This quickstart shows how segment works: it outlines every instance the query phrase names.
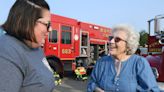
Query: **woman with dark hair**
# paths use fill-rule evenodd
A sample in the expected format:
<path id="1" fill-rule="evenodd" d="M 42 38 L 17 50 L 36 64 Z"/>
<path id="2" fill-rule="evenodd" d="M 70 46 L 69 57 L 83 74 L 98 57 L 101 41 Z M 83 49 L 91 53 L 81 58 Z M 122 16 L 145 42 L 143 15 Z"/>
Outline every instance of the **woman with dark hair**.
<path id="1" fill-rule="evenodd" d="M 2 30 L 6 32 L 5 34 L 0 36 L 0 47 L 1 45 L 0 52 L 0 92 L 51 92 L 53 91 L 55 86 L 54 81 L 53 75 L 45 57 L 41 47 L 44 44 L 46 36 L 47 36 L 49 31 L 51 31 L 50 20 L 50 16 L 51 16 L 49 7 L 45 0 L 17 0 L 12 7 L 9 13 L 9 15 L 6 22 L 2 25 L 1 32 Z"/>

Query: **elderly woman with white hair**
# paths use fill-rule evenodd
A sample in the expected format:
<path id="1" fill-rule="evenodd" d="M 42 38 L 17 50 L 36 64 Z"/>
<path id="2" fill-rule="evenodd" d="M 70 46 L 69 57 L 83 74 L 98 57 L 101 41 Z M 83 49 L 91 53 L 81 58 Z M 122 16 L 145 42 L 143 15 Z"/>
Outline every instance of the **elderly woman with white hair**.
<path id="1" fill-rule="evenodd" d="M 93 71 L 92 72 L 89 83 L 88 82 L 87 92 L 159 92 L 159 89 L 152 71 L 151 68 L 146 59 L 140 56 L 134 54 L 138 47 L 139 43 L 139 39 L 140 37 L 138 32 L 136 32 L 132 26 L 125 24 L 119 24 L 112 29 L 112 36 L 109 37 L 109 52 L 110 56 L 106 56 L 98 60 Z"/>

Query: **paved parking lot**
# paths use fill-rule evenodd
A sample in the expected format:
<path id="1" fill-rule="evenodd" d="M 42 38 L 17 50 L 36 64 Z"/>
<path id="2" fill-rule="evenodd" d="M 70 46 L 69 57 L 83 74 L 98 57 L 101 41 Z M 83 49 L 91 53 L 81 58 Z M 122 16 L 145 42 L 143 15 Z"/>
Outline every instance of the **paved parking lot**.
<path id="1" fill-rule="evenodd" d="M 58 90 L 54 92 L 86 92 L 87 81 L 80 81 L 73 79 L 75 78 L 69 78 L 67 77 L 62 80 L 62 84 L 56 87 L 56 90 Z"/>
<path id="2" fill-rule="evenodd" d="M 158 82 L 159 87 L 161 90 L 161 92 L 164 92 L 164 82 Z"/>
<path id="3" fill-rule="evenodd" d="M 87 81 L 80 81 L 76 80 L 73 78 L 69 77 L 66 77 L 62 80 L 62 84 L 56 87 L 56 91 L 54 92 L 86 92 L 87 85 Z M 162 83 L 163 82 L 158 82 L 158 84 L 161 90 L 161 92 L 164 92 L 164 82 Z"/>

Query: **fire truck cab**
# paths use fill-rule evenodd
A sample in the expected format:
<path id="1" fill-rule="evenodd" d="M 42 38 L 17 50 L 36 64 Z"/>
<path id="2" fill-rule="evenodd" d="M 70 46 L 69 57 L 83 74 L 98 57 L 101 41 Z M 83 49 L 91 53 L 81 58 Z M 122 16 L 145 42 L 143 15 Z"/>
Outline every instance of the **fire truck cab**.
<path id="1" fill-rule="evenodd" d="M 77 63 L 82 63 L 85 67 L 89 66 L 89 64 L 95 61 L 99 58 L 98 55 L 99 48 L 104 48 L 107 54 L 107 48 L 108 38 L 110 34 L 110 28 L 105 27 L 89 23 L 81 22 L 75 19 L 65 17 L 53 14 L 51 16 L 51 21 L 52 31 L 51 31 L 46 39 L 45 45 L 43 46 L 45 54 L 49 63 L 53 70 L 60 74 L 60 76 L 62 76 L 63 78 L 64 71 L 70 71 L 75 70 Z"/>
<path id="2" fill-rule="evenodd" d="M 160 81 L 164 82 L 164 15 L 157 15 L 159 16 L 154 16 L 156 17 L 148 21 L 149 36 L 148 37 L 148 54 L 150 55 L 146 56 L 146 58 L 149 62 L 151 66 L 152 67 L 158 70 L 159 76 L 157 79 L 159 81 Z M 151 31 L 151 29 L 154 29 L 154 31 Z M 153 24 L 154 22 L 154 26 L 152 26 Z"/>

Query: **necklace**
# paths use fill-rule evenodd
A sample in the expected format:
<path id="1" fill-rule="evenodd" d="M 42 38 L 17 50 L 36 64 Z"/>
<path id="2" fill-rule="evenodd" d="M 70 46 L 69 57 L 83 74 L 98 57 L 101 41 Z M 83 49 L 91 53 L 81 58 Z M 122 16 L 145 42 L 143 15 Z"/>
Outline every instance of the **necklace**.
<path id="1" fill-rule="evenodd" d="M 121 69 L 121 67 L 122 63 L 118 61 L 115 61 L 115 64 L 116 76 L 119 76 Z"/>

